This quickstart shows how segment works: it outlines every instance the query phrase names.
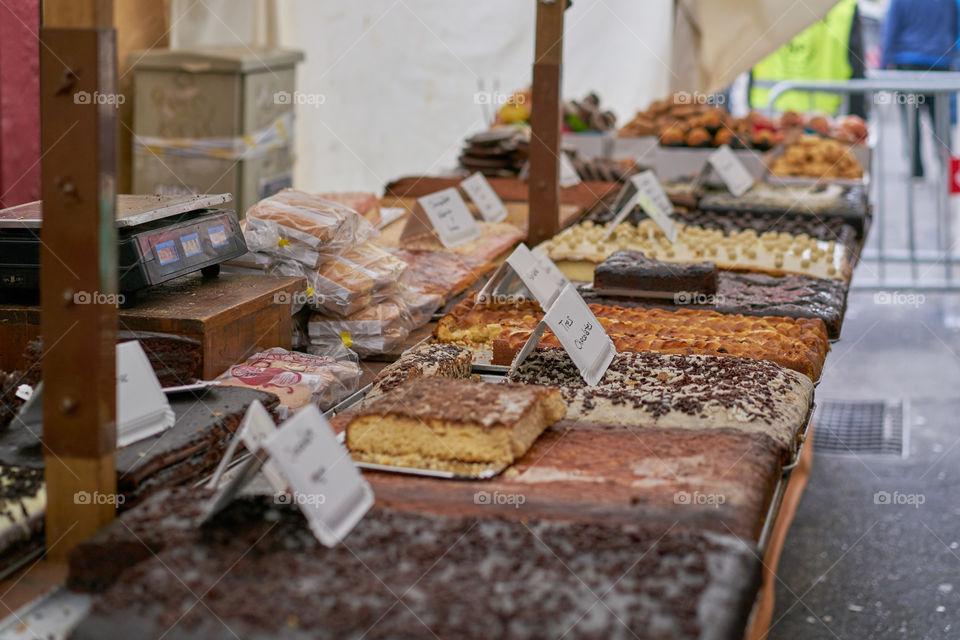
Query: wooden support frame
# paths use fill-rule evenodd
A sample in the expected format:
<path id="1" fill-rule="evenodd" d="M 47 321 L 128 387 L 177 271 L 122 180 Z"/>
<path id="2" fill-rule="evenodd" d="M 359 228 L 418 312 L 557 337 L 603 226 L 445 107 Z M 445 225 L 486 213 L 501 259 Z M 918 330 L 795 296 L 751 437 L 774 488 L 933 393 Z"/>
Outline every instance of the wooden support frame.
<path id="1" fill-rule="evenodd" d="M 559 186 L 561 140 L 561 107 L 563 24 L 564 12 L 569 3 L 565 0 L 538 0 L 532 97 L 529 190 L 530 206 L 527 243 L 533 246 L 555 235 L 560 229 L 559 213 L 560 207 Z"/>
<path id="2" fill-rule="evenodd" d="M 114 29 L 42 28 L 40 69 L 43 224 L 41 259 L 41 297 L 44 389 L 43 396 L 46 497 L 46 532 L 48 557 L 61 562 L 77 542 L 91 535 L 113 519 L 116 507 L 116 473 L 115 468 L 116 422 L 115 348 L 118 312 L 110 294 L 116 293 L 115 158 L 116 110 L 112 101 L 99 99 L 116 93 L 116 45 Z"/>

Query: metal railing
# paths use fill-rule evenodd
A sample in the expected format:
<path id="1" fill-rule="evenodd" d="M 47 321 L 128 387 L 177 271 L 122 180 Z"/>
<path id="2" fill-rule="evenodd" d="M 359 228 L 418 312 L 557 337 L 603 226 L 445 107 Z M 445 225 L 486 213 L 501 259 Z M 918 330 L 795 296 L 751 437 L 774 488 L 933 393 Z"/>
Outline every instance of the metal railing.
<path id="1" fill-rule="evenodd" d="M 907 250 L 892 248 L 887 244 L 890 219 L 885 195 L 886 181 L 885 165 L 888 160 L 881 127 L 873 125 L 871 139 L 875 144 L 871 181 L 874 209 L 873 235 L 876 239 L 876 248 L 865 249 L 861 258 L 863 262 L 876 264 L 876 282 L 854 283 L 859 288 L 882 289 L 914 288 L 918 289 L 957 291 L 960 285 L 953 273 L 958 257 L 953 248 L 952 216 L 949 196 L 950 172 L 950 95 L 960 92 L 960 73 L 948 72 L 872 71 L 869 78 L 834 81 L 789 80 L 775 83 L 769 90 L 767 112 L 772 112 L 777 99 L 790 90 L 834 93 L 848 97 L 853 94 L 863 94 L 872 105 L 906 104 L 906 119 L 906 151 L 912 155 L 916 142 L 919 99 L 905 100 L 899 96 L 934 96 L 933 134 L 937 143 L 936 248 L 918 248 L 914 185 L 910 182 L 912 160 L 906 163 L 907 235 Z M 906 281 L 893 282 L 887 280 L 888 264 L 909 264 L 910 278 Z M 943 269 L 943 279 L 932 279 L 925 277 L 941 265 Z M 893 94 L 886 100 L 878 96 Z M 921 275 L 920 267 L 929 265 Z"/>

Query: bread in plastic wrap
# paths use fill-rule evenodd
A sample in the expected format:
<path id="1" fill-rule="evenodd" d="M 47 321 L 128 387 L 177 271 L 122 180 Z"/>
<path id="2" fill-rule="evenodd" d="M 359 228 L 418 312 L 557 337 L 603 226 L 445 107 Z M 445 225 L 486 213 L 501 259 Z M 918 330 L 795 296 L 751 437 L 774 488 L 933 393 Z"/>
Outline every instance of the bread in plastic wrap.
<path id="1" fill-rule="evenodd" d="M 315 276 L 308 275 L 308 280 L 313 288 L 313 299 L 311 306 L 321 312 L 339 316 L 348 316 L 371 304 L 379 302 L 396 292 L 397 283 L 408 267 L 405 263 L 384 250 L 368 243 L 346 250 L 320 266 Z"/>
<path id="2" fill-rule="evenodd" d="M 221 385 L 246 387 L 274 393 L 280 398 L 280 404 L 286 414 L 309 404 L 314 404 L 324 411 L 357 390 L 361 373 L 356 354 L 345 348 L 340 344 L 318 354 L 289 351 L 281 348 L 272 348 L 252 355 L 243 363 L 232 366 L 217 379 Z"/>
<path id="3" fill-rule="evenodd" d="M 263 245 L 255 239 L 254 243 L 258 251 L 267 251 L 278 257 L 297 260 L 310 267 L 317 267 L 325 257 L 331 257 L 345 249 L 376 238 L 379 234 L 369 221 L 349 207 L 303 192 L 291 189 L 286 189 L 256 203 L 246 211 L 247 230 L 264 237 Z M 276 233 L 275 246 L 270 246 L 272 232 Z M 272 223 L 276 228 L 270 229 Z"/>
<path id="4" fill-rule="evenodd" d="M 401 295 L 395 295 L 379 303 L 368 307 L 347 317 L 339 318 L 317 313 L 312 315 L 308 324 L 308 333 L 311 346 L 307 349 L 312 353 L 321 353 L 339 344 L 345 345 L 362 356 L 386 353 L 395 350 L 409 334 L 413 322 L 406 303 Z"/>

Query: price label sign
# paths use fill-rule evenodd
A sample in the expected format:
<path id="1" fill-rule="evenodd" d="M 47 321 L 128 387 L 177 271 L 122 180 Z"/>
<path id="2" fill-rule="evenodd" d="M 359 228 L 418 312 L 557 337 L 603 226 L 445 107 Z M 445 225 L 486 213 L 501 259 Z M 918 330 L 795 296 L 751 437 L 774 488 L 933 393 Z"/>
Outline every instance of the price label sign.
<path id="1" fill-rule="evenodd" d="M 499 222 L 505 219 L 508 213 L 504 204 L 482 173 L 476 172 L 461 182 L 460 185 L 477 207 L 484 219 L 489 222 Z"/>
<path id="2" fill-rule="evenodd" d="M 603 376 L 616 354 L 615 346 L 587 304 L 573 285 L 568 284 L 561 292 L 554 303 L 544 317 L 543 321 L 554 333 L 577 367 L 584 380 L 590 385 L 596 385 Z"/>
<path id="3" fill-rule="evenodd" d="M 448 248 L 452 248 L 475 239 L 482 234 L 469 209 L 456 187 L 450 188 L 419 198 L 417 203 L 429 220 L 443 245 Z"/>
<path id="4" fill-rule="evenodd" d="M 564 188 L 574 186 L 581 183 L 581 179 L 579 174 L 573 165 L 567 153 L 560 151 L 560 167 L 559 186 Z"/>
<path id="5" fill-rule="evenodd" d="M 520 278 L 526 287 L 538 301 L 543 309 L 549 309 L 558 296 L 565 285 L 570 283 L 548 257 L 541 253 L 539 255 L 530 250 L 526 245 L 521 243 L 507 259 L 506 262 Z"/>
<path id="6" fill-rule="evenodd" d="M 307 518 L 311 530 L 321 543 L 327 546 L 335 546 L 345 537 L 373 505 L 374 497 L 372 490 L 355 465 L 344 445 L 339 442 L 329 424 L 315 406 L 309 405 L 287 421 L 274 433 L 264 441 L 264 446 L 285 477 L 292 493 L 290 500 L 295 503 Z"/>
<path id="7" fill-rule="evenodd" d="M 726 185 L 731 194 L 738 197 L 750 190 L 754 184 L 754 178 L 728 145 L 723 145 L 708 156 L 708 163 L 717 173 Z"/>
<path id="8" fill-rule="evenodd" d="M 635 206 L 639 205 L 660 228 L 671 243 L 676 242 L 677 232 L 675 224 L 670 216 L 673 211 L 673 205 L 653 171 L 648 170 L 634 176 L 630 180 L 634 193 L 621 208 L 608 226 L 602 240 L 607 240 L 613 232 L 629 215 Z"/>

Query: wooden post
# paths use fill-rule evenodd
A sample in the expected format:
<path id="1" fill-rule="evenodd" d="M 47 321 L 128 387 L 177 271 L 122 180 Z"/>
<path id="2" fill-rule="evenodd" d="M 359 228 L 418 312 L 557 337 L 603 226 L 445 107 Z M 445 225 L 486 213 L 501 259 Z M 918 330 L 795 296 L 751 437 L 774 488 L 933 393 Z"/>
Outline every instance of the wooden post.
<path id="1" fill-rule="evenodd" d="M 563 17 L 568 0 L 538 0 L 532 97 L 533 104 L 531 116 L 532 136 L 530 147 L 530 183 L 529 188 L 530 208 L 527 243 L 532 246 L 555 235 L 560 228 L 559 215 L 559 155 L 561 151 L 561 102 Z"/>
<path id="2" fill-rule="evenodd" d="M 72 547 L 110 522 L 115 514 L 116 385 L 115 380 L 116 306 L 112 297 L 116 290 L 115 162 L 116 90 L 115 32 L 111 29 L 41 28 L 40 71 L 43 222 L 41 264 L 41 321 L 44 350 L 42 363 L 44 382 L 43 396 L 46 498 L 46 533 L 48 557 L 61 562 Z M 104 22 L 98 11 L 84 13 L 79 10 L 103 8 L 100 0 L 70 2 L 45 2 L 45 17 L 56 6 L 69 6 L 91 24 Z"/>

